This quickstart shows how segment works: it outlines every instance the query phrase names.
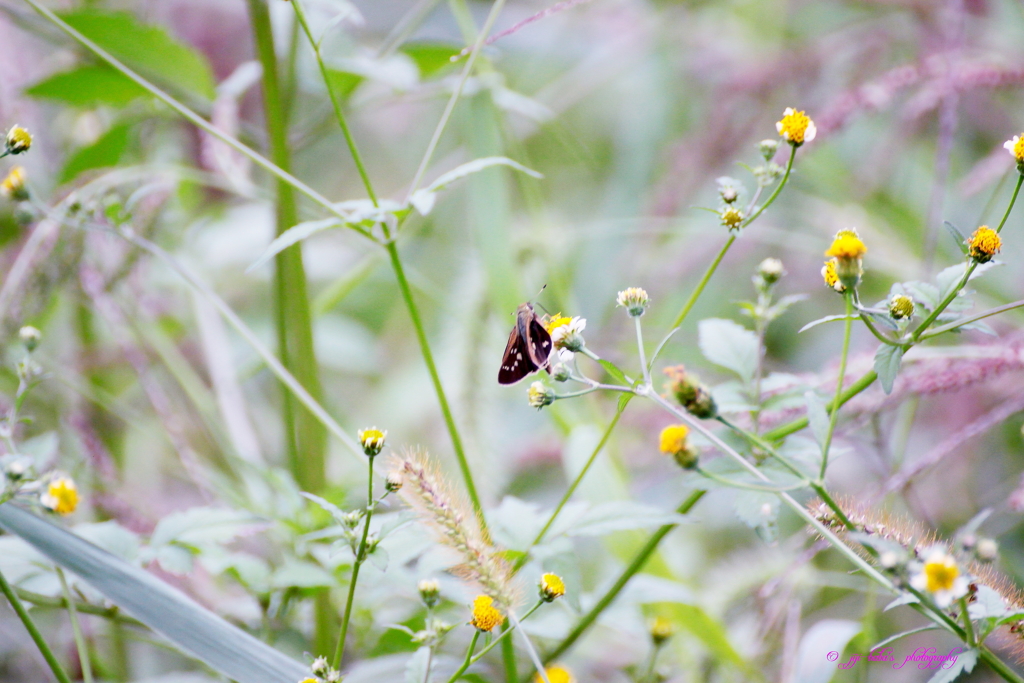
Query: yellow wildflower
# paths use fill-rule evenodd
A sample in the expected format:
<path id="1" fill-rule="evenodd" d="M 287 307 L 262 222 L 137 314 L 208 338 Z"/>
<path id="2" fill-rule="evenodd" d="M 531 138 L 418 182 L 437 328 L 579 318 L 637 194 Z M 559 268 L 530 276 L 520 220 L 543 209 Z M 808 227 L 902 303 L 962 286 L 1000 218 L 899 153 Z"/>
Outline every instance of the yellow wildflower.
<path id="1" fill-rule="evenodd" d="M 821 272 L 824 282 L 827 287 L 831 288 L 840 293 L 844 292 L 846 288 L 839 280 L 836 270 L 837 266 L 837 259 L 833 258 L 825 262 Z"/>
<path id="2" fill-rule="evenodd" d="M 971 235 L 967 242 L 969 249 L 969 254 L 977 263 L 985 263 L 991 261 L 995 254 L 999 253 L 1001 246 L 1001 239 L 998 233 L 991 229 L 986 225 L 982 225 Z"/>
<path id="3" fill-rule="evenodd" d="M 910 583 L 915 589 L 930 592 L 939 607 L 945 608 L 953 601 L 966 595 L 969 588 L 969 583 L 966 577 L 962 576 L 955 560 L 942 546 L 935 546 L 925 554 L 924 564 L 911 578 Z"/>
<path id="4" fill-rule="evenodd" d="M 662 453 L 673 456 L 679 465 L 684 468 L 691 468 L 697 464 L 697 454 L 690 446 L 687 439 L 689 430 L 688 426 L 681 424 L 666 426 L 662 431 L 660 437 L 660 449 Z"/>
<path id="5" fill-rule="evenodd" d="M 914 312 L 914 302 L 911 296 L 903 295 L 897 295 L 892 298 L 889 303 L 889 310 L 890 316 L 894 319 L 899 320 L 911 317 Z"/>
<path id="6" fill-rule="evenodd" d="M 24 168 L 20 166 L 15 166 L 10 170 L 8 174 L 0 184 L 0 193 L 9 198 L 17 200 L 23 200 L 28 198 L 28 193 L 25 187 L 26 174 Z"/>
<path id="7" fill-rule="evenodd" d="M 572 321 L 570 317 L 562 316 L 561 313 L 557 313 L 550 317 L 545 323 L 545 328 L 550 334 L 557 328 L 568 324 Z"/>
<path id="8" fill-rule="evenodd" d="M 493 600 L 490 596 L 484 595 L 480 595 L 474 599 L 472 610 L 472 617 L 470 624 L 479 630 L 485 632 L 489 632 L 494 628 L 503 624 L 505 620 L 504 616 L 493 604 Z"/>
<path id="9" fill-rule="evenodd" d="M 40 495 L 40 502 L 44 507 L 61 515 L 69 515 L 76 509 L 79 499 L 76 485 L 71 478 L 64 476 L 57 476 L 50 481 L 45 492 Z"/>
<path id="10" fill-rule="evenodd" d="M 744 217 L 743 212 L 731 206 L 720 213 L 720 222 L 731 230 L 740 228 Z"/>
<path id="11" fill-rule="evenodd" d="M 14 155 L 20 154 L 26 152 L 30 149 L 32 142 L 32 136 L 27 130 L 15 124 L 7 133 L 5 141 L 6 153 Z"/>
<path id="12" fill-rule="evenodd" d="M 551 602 L 565 594 L 565 587 L 563 579 L 554 573 L 546 573 L 542 575 L 540 582 L 540 594 L 543 600 L 547 602 Z"/>
<path id="13" fill-rule="evenodd" d="M 795 146 L 799 146 L 814 139 L 816 135 L 816 126 L 804 111 L 797 111 L 790 107 L 785 109 L 783 117 L 776 125 L 777 130 L 781 137 Z"/>
<path id="14" fill-rule="evenodd" d="M 1017 135 L 1005 142 L 1003 146 L 1011 153 L 1019 164 L 1024 164 L 1024 137 Z"/>
<path id="15" fill-rule="evenodd" d="M 826 256 L 835 257 L 839 259 L 859 259 L 866 253 L 867 249 L 865 245 L 859 237 L 855 230 L 843 230 L 838 232 L 831 246 L 825 253 Z"/>
<path id="16" fill-rule="evenodd" d="M 660 645 L 669 639 L 674 633 L 674 626 L 670 620 L 661 616 L 659 616 L 652 620 L 649 626 L 649 633 L 655 645 Z"/>
<path id="17" fill-rule="evenodd" d="M 369 457 L 373 457 L 380 453 L 385 443 L 387 432 L 374 427 L 368 429 L 360 430 L 356 432 L 365 454 Z"/>
<path id="18" fill-rule="evenodd" d="M 568 669 L 560 665 L 553 665 L 545 668 L 545 673 L 549 683 L 576 683 L 576 679 Z M 543 679 L 538 672 L 534 677 L 534 683 L 543 683 Z"/>

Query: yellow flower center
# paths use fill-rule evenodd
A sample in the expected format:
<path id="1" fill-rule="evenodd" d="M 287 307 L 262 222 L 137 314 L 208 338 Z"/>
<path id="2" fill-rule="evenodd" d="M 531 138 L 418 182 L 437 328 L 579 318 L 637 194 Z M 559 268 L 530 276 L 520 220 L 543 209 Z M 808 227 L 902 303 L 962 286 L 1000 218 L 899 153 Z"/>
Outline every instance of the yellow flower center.
<path id="1" fill-rule="evenodd" d="M 565 667 L 558 665 L 553 665 L 545 668 L 545 673 L 550 683 L 575 683 L 575 679 L 570 671 Z M 537 673 L 534 678 L 534 683 L 543 683 L 543 678 Z"/>
<path id="2" fill-rule="evenodd" d="M 673 635 L 674 629 L 672 622 L 668 619 L 662 616 L 658 616 L 650 623 L 650 633 L 652 638 L 658 643 L 663 642 Z"/>
<path id="3" fill-rule="evenodd" d="M 66 477 L 60 477 L 52 481 L 47 488 L 47 492 L 42 501 L 45 506 L 61 515 L 67 515 L 72 513 L 76 509 L 78 501 L 77 487 L 71 479 Z"/>
<path id="4" fill-rule="evenodd" d="M 934 593 L 952 590 L 955 582 L 959 575 L 959 570 L 954 560 L 951 557 L 946 556 L 926 563 L 924 567 L 924 571 L 926 579 L 926 588 L 929 592 Z"/>
<path id="5" fill-rule="evenodd" d="M 978 228 L 971 236 L 968 241 L 970 255 L 974 258 L 983 262 L 989 260 L 1001 250 L 1001 239 L 998 233 L 988 227 L 983 225 Z"/>
<path id="6" fill-rule="evenodd" d="M 487 632 L 504 623 L 505 617 L 498 609 L 493 606 L 493 599 L 485 595 L 481 595 L 474 599 L 472 610 L 472 617 L 470 624 L 481 631 Z"/>
<path id="7" fill-rule="evenodd" d="M 787 141 L 799 145 L 804 142 L 808 129 L 812 124 L 811 120 L 804 111 L 798 111 L 791 108 L 787 108 L 782 119 L 777 124 L 777 130 L 782 137 Z"/>
<path id="8" fill-rule="evenodd" d="M 552 573 L 544 573 L 541 578 L 541 589 L 544 594 L 551 599 L 564 596 L 565 592 L 565 587 L 563 579 L 557 575 Z"/>
<path id="9" fill-rule="evenodd" d="M 13 154 L 19 154 L 29 150 L 32 143 L 32 136 L 27 130 L 19 126 L 15 125 L 8 132 L 6 139 L 6 145 L 9 152 Z"/>
<path id="10" fill-rule="evenodd" d="M 664 428 L 660 435 L 660 449 L 662 453 L 673 455 L 686 450 L 687 446 L 687 438 L 689 429 L 686 425 L 676 424 Z"/>
<path id="11" fill-rule="evenodd" d="M 866 247 L 856 234 L 849 231 L 842 231 L 838 233 L 831 246 L 825 253 L 826 256 L 835 257 L 841 259 L 857 259 L 862 257 L 867 251 Z"/>
<path id="12" fill-rule="evenodd" d="M 837 288 L 837 283 L 841 288 L 842 286 L 839 282 L 837 271 L 837 263 L 836 259 L 830 259 L 823 264 L 822 275 L 826 286 L 835 289 Z"/>
<path id="13" fill-rule="evenodd" d="M 571 318 L 562 316 L 561 313 L 556 313 L 547 320 L 545 324 L 545 328 L 550 334 L 557 328 L 568 324 L 571 322 Z"/>
<path id="14" fill-rule="evenodd" d="M 1018 162 L 1024 163 L 1024 134 L 1017 139 L 1017 140 L 1013 146 L 1012 152 L 1014 156 Z"/>
<path id="15" fill-rule="evenodd" d="M 16 197 L 20 195 L 24 188 L 26 174 L 24 168 L 20 166 L 14 166 L 0 184 L 0 193 L 8 197 Z"/>

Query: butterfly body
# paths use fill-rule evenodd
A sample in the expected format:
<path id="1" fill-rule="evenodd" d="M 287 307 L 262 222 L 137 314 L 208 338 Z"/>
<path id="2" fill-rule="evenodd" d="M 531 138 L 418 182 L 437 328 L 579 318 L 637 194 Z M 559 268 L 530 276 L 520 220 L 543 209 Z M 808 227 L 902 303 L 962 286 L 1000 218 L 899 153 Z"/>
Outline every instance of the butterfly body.
<path id="1" fill-rule="evenodd" d="M 501 385 L 514 384 L 534 372 L 544 369 L 550 373 L 549 360 L 553 346 L 551 337 L 530 303 L 524 303 L 519 306 L 516 313 L 516 323 L 510 334 L 499 371 L 498 380 Z"/>

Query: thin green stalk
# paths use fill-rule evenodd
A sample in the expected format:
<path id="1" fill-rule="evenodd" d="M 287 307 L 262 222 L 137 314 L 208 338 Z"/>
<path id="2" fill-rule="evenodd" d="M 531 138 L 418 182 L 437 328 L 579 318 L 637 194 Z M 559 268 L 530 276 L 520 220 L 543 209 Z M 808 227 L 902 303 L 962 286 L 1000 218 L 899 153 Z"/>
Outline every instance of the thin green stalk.
<path id="1" fill-rule="evenodd" d="M 809 423 L 806 416 L 779 426 L 762 435 L 766 441 L 778 441 L 807 427 Z M 877 378 L 877 374 L 874 370 L 870 370 L 842 393 L 840 400 L 840 407 L 870 386 Z M 831 405 L 826 409 L 831 412 Z"/>
<path id="2" fill-rule="evenodd" d="M 141 76 L 65 22 L 47 8 L 42 6 L 35 0 L 23 0 L 40 14 L 109 65 L 133 81 L 191 123 L 245 156 L 256 164 L 286 183 L 338 218 L 346 219 L 345 215 L 334 206 L 332 202 L 288 172 L 239 141 L 208 122 L 189 108 Z M 360 226 L 348 225 L 347 226 L 372 239 L 370 233 Z"/>
<path id="3" fill-rule="evenodd" d="M 505 637 L 506 634 L 510 634 L 513 627 L 509 623 L 499 638 L 502 649 L 501 653 L 506 683 L 515 683 L 518 679 L 518 671 L 514 643 L 510 637 Z"/>
<path id="4" fill-rule="evenodd" d="M 1015 672 L 986 646 L 982 645 L 979 649 L 980 658 L 995 672 L 1005 680 L 1011 683 L 1024 683 L 1024 679 Z"/>
<path id="5" fill-rule="evenodd" d="M 681 325 L 700 296 L 714 273 L 728 251 L 738 236 L 738 232 L 733 232 L 729 237 L 716 257 L 710 265 L 673 322 L 672 326 L 672 330 L 669 335 L 673 334 Z M 653 356 L 650 363 L 654 362 L 655 358 Z"/>
<path id="6" fill-rule="evenodd" d="M 97 616 L 114 621 L 118 621 L 123 623 L 141 628 L 147 628 L 144 624 L 122 613 L 117 606 L 105 607 L 78 601 L 75 601 L 74 607 L 77 612 Z M 68 601 L 64 598 L 57 598 L 40 594 L 15 587 L 15 592 L 22 601 L 28 602 L 38 607 L 64 610 L 68 609 Z"/>
<path id="7" fill-rule="evenodd" d="M 969 316 L 942 326 L 935 328 L 929 333 L 922 336 L 921 340 L 927 339 L 976 321 L 1018 308 L 1024 307 L 1024 300 L 1020 300 L 1008 304 L 990 309 L 975 315 Z"/>
<path id="8" fill-rule="evenodd" d="M 1022 186 L 1024 183 L 1024 175 L 1019 174 L 1015 188 L 1011 196 L 1011 198 L 1005 211 L 996 229 L 996 233 L 1000 233 L 1004 226 L 1011 212 Z"/>
<path id="9" fill-rule="evenodd" d="M 964 630 L 966 634 L 968 644 L 973 647 L 977 645 L 977 644 L 972 621 L 970 617 L 966 596 L 959 598 L 959 603 L 962 614 L 964 625 Z"/>
<path id="10" fill-rule="evenodd" d="M 637 343 L 640 362 L 645 384 L 651 386 L 651 381 L 650 368 L 647 363 L 645 354 L 640 316 L 633 316 L 636 329 Z"/>
<path id="11" fill-rule="evenodd" d="M 551 651 L 545 655 L 544 662 L 549 663 L 559 657 L 572 647 L 583 634 L 615 599 L 626 585 L 645 565 L 664 537 L 675 528 L 676 524 L 668 524 L 661 527 L 652 535 L 613 584 L 598 601 L 580 620 L 568 635 Z M 697 489 L 675 510 L 679 514 L 687 514 L 707 491 Z"/>
<path id="12" fill-rule="evenodd" d="M 885 344 L 892 346 L 904 346 L 904 344 L 890 339 L 878 331 L 868 315 L 862 312 L 859 317 L 871 333 L 880 341 Z"/>
<path id="13" fill-rule="evenodd" d="M 776 493 L 804 488 L 811 486 L 811 482 L 805 479 L 799 483 L 786 486 L 764 486 L 731 480 L 727 478 L 698 467 L 694 471 L 706 478 L 731 488 L 772 493 Z"/>
<path id="14" fill-rule="evenodd" d="M 470 664 L 476 663 L 492 649 L 500 643 L 506 642 L 511 642 L 510 636 L 515 627 L 510 622 L 507 627 L 494 639 L 484 647 L 481 651 L 471 658 Z M 525 620 L 535 612 L 538 608 L 544 604 L 544 601 L 539 601 L 529 609 L 519 620 L 520 623 Z"/>
<path id="15" fill-rule="evenodd" d="M 542 528 L 530 544 L 524 553 L 514 565 L 514 571 L 521 569 L 528 559 L 530 551 L 542 541 L 559 515 L 578 487 L 601 451 L 603 450 L 629 401 L 627 399 L 617 406 L 616 412 L 588 459 L 566 491 Z"/>
<path id="16" fill-rule="evenodd" d="M 84 683 L 92 683 L 93 677 L 90 652 L 80 624 L 75 606 L 64 572 L 59 565 L 55 565 L 55 569 L 61 584 L 63 594 L 67 604 L 67 609 L 82 670 Z"/>
<path id="17" fill-rule="evenodd" d="M 71 683 L 69 678 L 26 610 L 24 606 L 2 572 L 0 572 L 0 590 L 5 596 L 20 619 L 59 683 Z"/>
<path id="18" fill-rule="evenodd" d="M 284 365 L 319 403 L 323 398 L 313 341 L 312 318 L 300 245 L 294 245 L 275 255 L 274 313 L 280 357 Z M 291 159 L 285 112 L 279 84 L 278 68 L 269 13 L 265 0 L 247 0 L 258 55 L 262 66 L 263 103 L 271 156 L 276 166 L 286 171 L 290 168 Z M 290 468 L 302 490 L 319 493 L 325 484 L 326 432 L 311 413 L 294 401 L 288 392 L 284 392 L 282 416 L 286 429 L 285 438 Z M 280 178 L 277 183 L 276 234 L 280 235 L 299 222 L 293 185 Z"/>
<path id="19" fill-rule="evenodd" d="M 377 197 L 374 191 L 366 169 L 344 114 L 340 98 L 332 86 L 327 67 L 323 61 L 319 42 L 314 37 L 309 26 L 303 9 L 300 0 L 292 0 L 292 4 L 298 20 L 313 50 L 332 104 L 336 118 L 343 133 L 348 147 L 368 195 L 375 207 L 379 206 Z"/>
<path id="20" fill-rule="evenodd" d="M 332 665 L 334 669 L 339 669 L 343 660 L 345 645 L 353 604 L 355 591 L 361 566 L 366 558 L 366 547 L 370 524 L 374 508 L 373 491 L 373 457 L 368 457 L 368 482 L 367 505 L 362 536 L 357 550 L 355 554 L 346 602 L 341 624 L 341 627 Z"/>
<path id="21" fill-rule="evenodd" d="M 851 337 L 852 329 L 852 314 L 853 308 L 851 291 L 847 290 L 844 297 L 847 317 L 844 323 L 844 335 L 838 375 L 834 399 L 832 405 L 829 424 L 822 448 L 822 462 L 819 477 L 823 482 L 826 472 L 830 448 L 835 428 L 837 423 L 839 410 L 842 404 L 842 397 Z"/>
<path id="22" fill-rule="evenodd" d="M 774 202 L 781 192 L 783 188 L 787 183 L 791 173 L 798 146 L 791 144 L 791 153 L 783 176 L 776 188 L 763 205 L 756 210 L 749 218 L 745 219 L 741 227 L 749 226 L 753 222 Z"/>
<path id="23" fill-rule="evenodd" d="M 474 628 L 474 632 L 467 650 L 465 658 L 462 664 L 451 677 L 447 683 L 455 683 L 458 679 L 472 663 L 472 657 L 480 634 L 479 630 Z"/>
<path id="24" fill-rule="evenodd" d="M 453 449 L 472 504 L 480 526 L 486 536 L 488 536 L 487 525 L 482 505 L 456 425 L 433 357 L 420 315 L 398 254 L 397 247 L 394 240 L 389 240 L 385 245 L 403 297 L 410 315 L 427 369 L 432 381 L 448 432 L 452 441 Z"/>

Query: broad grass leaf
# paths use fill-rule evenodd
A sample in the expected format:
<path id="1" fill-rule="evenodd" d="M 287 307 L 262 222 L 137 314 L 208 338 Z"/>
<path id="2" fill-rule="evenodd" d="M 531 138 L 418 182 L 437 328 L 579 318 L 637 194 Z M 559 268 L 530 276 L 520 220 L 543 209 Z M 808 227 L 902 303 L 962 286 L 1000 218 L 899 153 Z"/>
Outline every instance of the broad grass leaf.
<path id="1" fill-rule="evenodd" d="M 136 99 L 150 96 L 146 90 L 118 71 L 106 65 L 87 65 L 53 75 L 26 89 L 25 94 L 36 98 L 54 100 L 75 107 L 91 108 L 100 105 L 123 107 Z"/>
<path id="2" fill-rule="evenodd" d="M 829 683 L 837 671 L 837 660 L 842 654 L 849 641 L 861 631 L 862 625 L 855 621 L 835 619 L 826 619 L 816 623 L 807 630 L 799 645 L 793 683 Z M 835 659 L 829 659 L 830 653 L 838 653 Z"/>
<path id="3" fill-rule="evenodd" d="M 133 14 L 121 11 L 112 12 L 93 9 L 85 9 L 61 13 L 60 17 L 75 29 L 144 76 L 151 77 L 159 85 L 170 86 L 175 90 L 211 100 L 215 97 L 214 77 L 209 64 L 202 54 L 172 37 L 162 27 L 140 23 Z"/>
<path id="4" fill-rule="evenodd" d="M 306 666 L 265 644 L 219 617 L 151 574 L 131 565 L 77 536 L 27 511 L 8 503 L 0 506 L 0 527 L 22 538 L 50 560 L 71 571 L 124 610 L 181 649 L 224 676 L 240 683 L 277 683 L 302 680 L 308 673 Z"/>
<path id="5" fill-rule="evenodd" d="M 699 324 L 699 345 L 702 353 L 711 362 L 733 371 L 745 382 L 751 381 L 756 371 L 758 359 L 758 342 L 755 333 L 730 320 L 713 318 L 702 320 Z"/>
<path id="6" fill-rule="evenodd" d="M 77 150 L 66 161 L 59 178 L 61 184 L 71 181 L 85 171 L 116 166 L 123 158 L 129 146 L 131 139 L 131 127 L 127 124 L 117 124 L 112 127 L 92 144 Z"/>

